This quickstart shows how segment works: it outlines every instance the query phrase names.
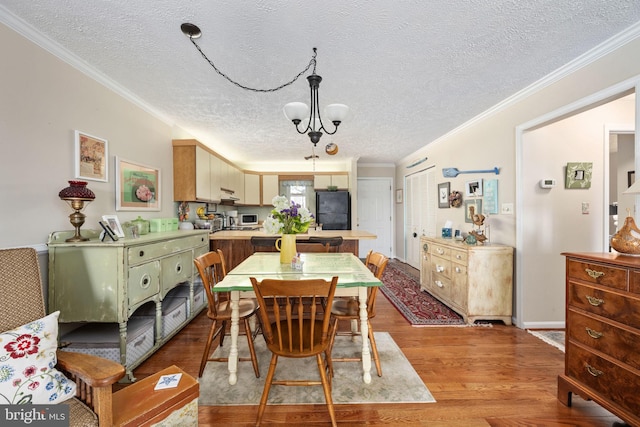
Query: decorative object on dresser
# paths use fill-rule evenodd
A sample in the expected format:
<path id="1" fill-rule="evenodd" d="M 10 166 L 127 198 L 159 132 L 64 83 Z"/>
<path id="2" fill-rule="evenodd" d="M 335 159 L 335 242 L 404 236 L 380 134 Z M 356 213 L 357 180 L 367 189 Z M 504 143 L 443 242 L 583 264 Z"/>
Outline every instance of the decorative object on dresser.
<path id="1" fill-rule="evenodd" d="M 563 253 L 566 258 L 566 338 L 565 369 L 564 374 L 558 376 L 558 400 L 570 407 L 572 392 L 592 400 L 631 425 L 640 425 L 640 396 L 637 391 L 640 387 L 640 258 L 610 253 Z"/>
<path id="2" fill-rule="evenodd" d="M 513 281 L 513 247 L 495 244 L 478 246 L 467 245 L 454 240 L 434 237 L 421 237 L 422 252 L 421 273 L 421 287 L 462 316 L 466 322 L 473 323 L 477 320 L 499 320 L 511 326 Z"/>
<path id="3" fill-rule="evenodd" d="M 69 215 L 70 223 L 75 227 L 75 234 L 67 239 L 68 242 L 80 242 L 88 240 L 88 238 L 82 237 L 80 233 L 80 227 L 84 224 L 86 216 L 81 212 L 87 204 L 95 199 L 95 193 L 86 187 L 87 182 L 83 181 L 75 181 L 71 180 L 68 187 L 66 187 L 60 191 L 58 195 L 60 199 L 66 201 L 74 211 L 73 213 Z"/>
<path id="4" fill-rule="evenodd" d="M 203 299 L 196 305 L 196 297 L 201 289 L 195 280 L 194 258 L 208 251 L 209 245 L 209 233 L 205 230 L 152 233 L 135 238 L 126 238 L 113 242 L 103 243 L 99 241 L 97 231 L 90 230 L 90 241 L 73 243 L 65 242 L 65 238 L 72 232 L 54 232 L 49 237 L 49 279 L 48 296 L 49 311 L 60 311 L 60 323 L 85 324 L 60 338 L 76 350 L 89 352 L 113 350 L 106 352 L 125 367 L 128 375 L 134 381 L 132 370 L 155 351 L 204 308 Z M 189 288 L 186 297 L 180 297 L 181 303 L 177 307 L 173 295 L 182 290 L 185 285 Z M 151 306 L 151 323 L 146 323 L 135 314 L 143 312 Z M 113 341 L 104 335 L 106 329 L 107 335 L 115 335 Z M 175 313 L 180 315 L 176 323 L 172 317 Z M 81 341 L 74 343 L 74 336 L 81 337 Z"/>
<path id="5" fill-rule="evenodd" d="M 640 232 L 631 213 L 630 209 L 627 209 L 627 216 L 625 219 L 624 225 L 612 236 L 610 243 L 612 248 L 618 252 L 628 254 L 640 255 Z M 640 181 L 638 181 L 625 190 L 622 194 L 640 194 Z"/>

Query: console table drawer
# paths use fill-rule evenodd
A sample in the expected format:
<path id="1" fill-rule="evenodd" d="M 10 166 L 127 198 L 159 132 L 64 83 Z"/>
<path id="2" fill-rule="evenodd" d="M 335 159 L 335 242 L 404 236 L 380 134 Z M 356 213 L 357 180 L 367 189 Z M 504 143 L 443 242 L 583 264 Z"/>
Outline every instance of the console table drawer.
<path id="1" fill-rule="evenodd" d="M 175 253 L 184 251 L 188 249 L 206 244 L 206 239 L 202 236 L 190 236 L 188 237 L 168 240 L 155 243 L 151 243 L 146 245 L 134 246 L 127 248 L 127 257 L 129 265 L 133 265 L 148 261 L 157 258 Z"/>
<path id="2" fill-rule="evenodd" d="M 640 394 L 636 392 L 640 387 L 640 376 L 621 366 L 598 356 L 569 341 L 567 348 L 567 359 L 566 373 L 580 382 L 603 396 L 609 401 L 636 414 L 640 414 Z"/>
<path id="3" fill-rule="evenodd" d="M 434 256 L 432 257 L 431 270 L 434 275 L 440 275 L 447 278 L 451 278 L 451 263 L 449 260 Z"/>
<path id="4" fill-rule="evenodd" d="M 159 293 L 160 287 L 160 264 L 157 260 L 140 266 L 130 268 L 129 270 L 128 287 L 127 288 L 129 304 L 131 306 L 135 305 Z"/>
<path id="5" fill-rule="evenodd" d="M 464 251 L 456 250 L 455 249 L 451 251 L 451 259 L 452 261 L 457 263 L 466 265 L 468 260 L 468 251 Z"/>
<path id="6" fill-rule="evenodd" d="M 640 331 L 636 330 L 630 330 L 615 326 L 615 325 L 570 309 L 567 314 L 567 337 L 593 349 L 606 354 L 636 369 L 640 369 L 640 353 L 636 352 L 637 343 L 640 342 Z"/>
<path id="7" fill-rule="evenodd" d="M 570 259 L 567 263 L 567 274 L 569 278 L 596 284 L 622 290 L 628 289 L 627 284 L 628 271 L 624 269 L 598 264 L 582 262 Z"/>
<path id="8" fill-rule="evenodd" d="M 193 252 L 190 250 L 161 259 L 162 279 L 163 296 L 170 290 L 178 284 L 184 282 L 191 280 L 193 272 Z"/>
<path id="9" fill-rule="evenodd" d="M 579 308 L 590 313 L 612 319 L 620 323 L 636 328 L 640 328 L 640 311 L 636 309 L 640 304 L 640 298 L 637 298 L 607 291 L 603 289 L 578 284 L 574 282 L 569 282 L 569 286 L 567 298 L 567 305 Z"/>
<path id="10" fill-rule="evenodd" d="M 431 253 L 434 255 L 444 258 L 450 259 L 451 254 L 451 250 L 449 247 L 436 244 L 432 244 L 431 247 Z"/>

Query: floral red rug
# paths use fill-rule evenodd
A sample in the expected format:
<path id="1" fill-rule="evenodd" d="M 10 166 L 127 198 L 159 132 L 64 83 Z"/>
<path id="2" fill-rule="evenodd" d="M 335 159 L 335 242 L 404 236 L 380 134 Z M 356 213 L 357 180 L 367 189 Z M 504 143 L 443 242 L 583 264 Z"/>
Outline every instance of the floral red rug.
<path id="1" fill-rule="evenodd" d="M 381 279 L 384 284 L 380 289 L 387 298 L 412 326 L 466 326 L 462 317 L 439 301 L 427 292 L 420 289 L 419 278 L 419 272 L 411 267 L 399 261 L 391 259 L 388 264 Z"/>

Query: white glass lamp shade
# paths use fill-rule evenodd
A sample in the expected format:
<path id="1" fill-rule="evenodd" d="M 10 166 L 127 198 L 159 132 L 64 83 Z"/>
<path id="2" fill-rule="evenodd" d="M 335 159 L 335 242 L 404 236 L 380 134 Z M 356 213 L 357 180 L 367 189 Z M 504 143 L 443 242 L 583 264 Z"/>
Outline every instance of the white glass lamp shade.
<path id="1" fill-rule="evenodd" d="M 301 121 L 306 118 L 308 119 L 309 115 L 309 107 L 305 103 L 299 102 L 292 102 L 285 105 L 283 109 L 284 114 L 287 119 L 291 121 L 295 121 L 296 120 Z"/>
<path id="2" fill-rule="evenodd" d="M 333 122 L 342 122 L 347 116 L 349 112 L 349 106 L 342 104 L 331 104 L 326 106 L 324 112 L 325 116 L 329 120 Z"/>

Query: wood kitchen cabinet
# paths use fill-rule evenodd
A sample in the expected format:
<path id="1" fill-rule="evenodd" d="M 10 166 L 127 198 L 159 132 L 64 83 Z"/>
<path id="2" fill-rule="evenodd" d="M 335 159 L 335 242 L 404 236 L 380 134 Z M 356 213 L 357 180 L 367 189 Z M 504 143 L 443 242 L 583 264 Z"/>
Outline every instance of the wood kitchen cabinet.
<path id="1" fill-rule="evenodd" d="M 125 366 L 128 375 L 132 378 L 132 369 L 153 353 L 181 328 L 197 315 L 198 311 L 205 307 L 201 286 L 197 290 L 195 282 L 198 275 L 193 264 L 193 259 L 209 250 L 209 232 L 205 230 L 152 233 L 135 238 L 122 238 L 117 241 L 101 242 L 96 231 L 83 230 L 83 235 L 90 237 L 90 241 L 69 243 L 65 241 L 73 232 L 56 232 L 51 234 L 48 241 L 49 257 L 48 312 L 60 311 L 59 321 L 63 329 L 65 324 L 112 326 L 119 336 L 119 342 L 113 345 L 119 356 L 119 363 Z M 134 350 L 128 346 L 128 325 L 143 306 L 151 309 L 155 333 L 151 333 L 151 342 L 145 342 L 145 351 L 133 358 L 127 352 Z M 181 313 L 183 317 L 176 329 L 169 332 L 163 312 L 178 290 L 187 292 L 181 296 L 187 309 Z M 94 347 L 103 347 L 104 333 L 95 332 Z M 196 291 L 200 292 L 200 301 L 196 297 Z M 104 332 L 104 327 L 95 329 Z"/>
<path id="2" fill-rule="evenodd" d="M 173 140 L 173 180 L 174 186 L 173 191 L 174 201 L 219 201 L 221 196 L 220 191 L 220 165 L 224 162 L 210 152 L 196 140 Z"/>
<path id="3" fill-rule="evenodd" d="M 513 282 L 513 247 L 495 244 L 471 246 L 454 240 L 431 237 L 421 237 L 421 288 L 425 290 L 462 316 L 466 323 L 472 323 L 478 320 L 500 320 L 506 325 L 511 325 Z"/>
<path id="4" fill-rule="evenodd" d="M 558 400 L 570 407 L 573 393 L 594 401 L 629 424 L 635 426 L 640 426 L 640 339 L 640 261 L 637 257 L 608 253 L 563 253 L 566 257 L 566 313 L 565 371 L 558 378 Z"/>

